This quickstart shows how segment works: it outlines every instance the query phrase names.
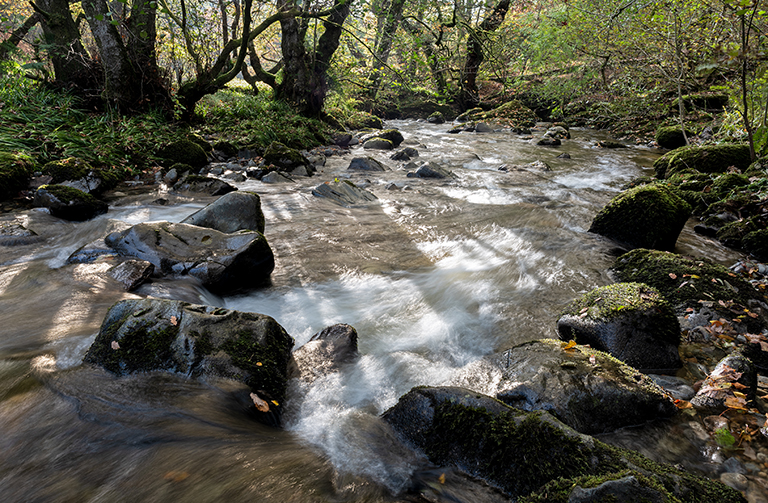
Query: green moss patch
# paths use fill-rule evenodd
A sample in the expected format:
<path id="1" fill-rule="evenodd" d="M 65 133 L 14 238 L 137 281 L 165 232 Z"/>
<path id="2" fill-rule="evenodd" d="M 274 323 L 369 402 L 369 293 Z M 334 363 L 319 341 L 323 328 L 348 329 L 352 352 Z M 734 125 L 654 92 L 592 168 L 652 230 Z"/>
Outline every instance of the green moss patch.
<path id="1" fill-rule="evenodd" d="M 5 153 L 0 153 L 0 201 L 12 198 L 20 191 L 27 186 L 33 168 L 31 163 L 27 158 L 23 156 Z"/>
<path id="2" fill-rule="evenodd" d="M 162 148 L 157 152 L 157 156 L 165 160 L 165 164 L 170 165 L 177 163 L 181 163 L 188 164 L 195 168 L 200 168 L 207 163 L 207 157 L 203 147 L 192 141 L 187 139 L 183 139 L 172 143 Z"/>
<path id="3" fill-rule="evenodd" d="M 615 318 L 619 313 L 631 311 L 639 311 L 656 310 L 659 306 L 668 305 L 658 290 L 642 283 L 617 283 L 595 289 L 570 303 L 561 314 L 577 316 L 585 315 L 592 319 L 609 321 Z"/>
<path id="4" fill-rule="evenodd" d="M 664 178 L 682 170 L 691 169 L 704 173 L 724 173 L 728 167 L 733 166 L 741 170 L 746 170 L 751 162 L 748 146 L 739 144 L 722 144 L 718 145 L 687 146 L 671 151 L 655 161 L 653 166 L 659 179 Z"/>

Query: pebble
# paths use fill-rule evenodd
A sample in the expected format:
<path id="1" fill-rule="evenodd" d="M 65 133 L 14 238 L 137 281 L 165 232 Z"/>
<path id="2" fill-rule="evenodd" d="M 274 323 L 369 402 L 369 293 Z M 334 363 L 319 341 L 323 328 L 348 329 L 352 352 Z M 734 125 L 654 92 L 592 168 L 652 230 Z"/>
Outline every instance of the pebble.
<path id="1" fill-rule="evenodd" d="M 747 469 L 742 462 L 738 459 L 734 457 L 730 457 L 723 463 L 722 467 L 725 472 L 736 473 L 743 475 L 747 473 Z"/>
<path id="2" fill-rule="evenodd" d="M 745 475 L 739 473 L 725 472 L 720 475 L 720 481 L 725 484 L 739 491 L 744 491 L 748 488 L 749 482 Z"/>

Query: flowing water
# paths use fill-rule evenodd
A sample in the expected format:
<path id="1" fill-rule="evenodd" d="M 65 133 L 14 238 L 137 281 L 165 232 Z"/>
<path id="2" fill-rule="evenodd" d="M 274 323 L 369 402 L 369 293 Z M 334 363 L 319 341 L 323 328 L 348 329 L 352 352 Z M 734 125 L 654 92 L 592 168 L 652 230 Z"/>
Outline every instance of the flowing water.
<path id="1" fill-rule="evenodd" d="M 357 147 L 349 155 L 330 157 L 319 175 L 293 184 L 268 185 L 251 179 L 237 186 L 260 193 L 267 224 L 265 232 L 277 259 L 270 287 L 239 296 L 218 298 L 189 280 L 158 280 L 129 295 L 105 274 L 111 263 L 66 264 L 67 257 L 78 248 L 128 224 L 158 220 L 179 221 L 210 201 L 165 195 L 162 188 L 115 199 L 108 214 L 84 223 L 66 223 L 37 210 L 0 216 L 3 222 L 16 221 L 42 236 L 31 244 L 0 248 L 0 502 L 141 501 L 393 501 L 427 463 L 400 446 L 376 417 L 413 386 L 446 384 L 456 369 L 482 356 L 534 338 L 554 337 L 558 311 L 578 294 L 611 282 L 606 273 L 616 254 L 610 242 L 586 232 L 596 212 L 632 178 L 647 173 L 658 152 L 643 148 L 607 150 L 593 147 L 601 133 L 577 129 L 561 148 L 538 147 L 510 132 L 449 135 L 446 127 L 404 120 L 392 123 L 421 154 L 420 160 L 432 160 L 455 172 L 455 180 L 408 179 L 401 164 Z M 227 385 L 190 381 L 168 374 L 141 374 L 122 379 L 81 363 L 110 304 L 135 295 L 171 298 L 272 315 L 301 345 L 319 330 L 333 323 L 349 323 L 358 330 L 361 359 L 306 388 L 293 383 L 283 431 L 257 424 Z M 310 194 L 315 185 L 336 178 L 347 178 L 377 195 L 376 203 L 345 208 Z M 737 256 L 686 228 L 677 250 L 730 264 Z M 667 442 L 641 438 L 633 441 L 650 455 L 674 462 L 699 454 L 680 449 L 670 454 Z M 382 173 L 347 172 L 350 158 L 362 155 L 377 156 L 393 170 Z M 514 168 L 537 160 L 548 162 L 552 171 Z M 671 430 L 659 425 L 655 438 L 669 438 Z M 162 195 L 171 202 L 165 206 L 153 202 Z M 555 158 L 566 151 L 572 159 Z"/>

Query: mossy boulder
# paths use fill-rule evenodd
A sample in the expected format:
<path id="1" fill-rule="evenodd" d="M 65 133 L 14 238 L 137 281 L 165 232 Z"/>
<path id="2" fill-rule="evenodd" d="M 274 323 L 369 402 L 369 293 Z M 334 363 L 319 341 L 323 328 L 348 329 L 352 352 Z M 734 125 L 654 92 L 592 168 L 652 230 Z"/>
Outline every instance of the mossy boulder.
<path id="1" fill-rule="evenodd" d="M 193 378 L 224 378 L 244 383 L 262 402 L 262 417 L 271 423 L 278 417 L 286 395 L 288 366 L 294 341 L 274 319 L 268 316 L 165 299 L 132 299 L 119 302 L 110 308 L 94 341 L 84 358 L 85 362 L 101 366 L 120 376 L 138 372 L 163 371 L 174 372 Z"/>
<path id="2" fill-rule="evenodd" d="M 763 229 L 753 231 L 744 236 L 742 240 L 742 248 L 753 256 L 758 260 L 765 262 L 768 261 L 768 229 Z"/>
<path id="3" fill-rule="evenodd" d="M 716 234 L 717 239 L 721 241 L 725 245 L 735 249 L 742 249 L 743 245 L 743 239 L 752 232 L 760 230 L 759 217 L 753 217 L 745 220 L 738 220 L 724 224 L 718 230 Z"/>
<path id="4" fill-rule="evenodd" d="M 631 366 L 643 370 L 665 370 L 678 368 L 682 365 L 678 351 L 680 339 L 680 326 L 674 310 L 656 289 L 641 283 L 619 283 L 595 289 L 570 303 L 562 313 L 557 323 L 558 335 L 565 341 L 573 340 L 608 353 Z"/>
<path id="5" fill-rule="evenodd" d="M 105 169 L 95 168 L 87 162 L 81 159 L 73 157 L 49 162 L 44 165 L 41 171 L 45 175 L 52 176 L 51 184 L 66 185 L 97 196 L 117 186 L 125 177 L 122 169 Z"/>
<path id="6" fill-rule="evenodd" d="M 492 120 L 497 123 L 501 123 L 510 127 L 523 127 L 527 128 L 535 126 L 538 119 L 535 112 L 517 100 L 512 100 L 496 108 L 478 115 L 471 120 Z"/>
<path id="7" fill-rule="evenodd" d="M 266 149 L 263 156 L 266 163 L 274 165 L 281 169 L 290 170 L 299 166 L 310 166 L 309 160 L 300 152 L 287 146 L 280 142 L 274 141 Z"/>
<path id="8" fill-rule="evenodd" d="M 263 234 L 265 229 L 265 219 L 261 208 L 260 197 L 257 193 L 243 191 L 227 193 L 200 210 L 185 218 L 181 223 L 214 229 L 227 234 L 245 230 L 257 231 Z"/>
<path id="9" fill-rule="evenodd" d="M 230 142 L 225 140 L 220 140 L 222 141 L 218 141 L 212 145 L 212 148 L 221 152 L 230 157 L 237 155 L 238 149 L 235 145 Z"/>
<path id="10" fill-rule="evenodd" d="M 363 148 L 367 150 L 391 150 L 395 147 L 392 141 L 382 138 L 375 137 L 367 140 L 363 143 Z"/>
<path id="11" fill-rule="evenodd" d="M 630 189 L 613 198 L 595 217 L 589 231 L 605 236 L 631 248 L 648 248 L 664 250 L 673 250 L 678 237 L 691 213 L 691 206 L 677 194 L 675 190 L 658 184 L 651 184 Z"/>
<path id="12" fill-rule="evenodd" d="M 370 140 L 376 138 L 382 139 L 391 142 L 393 147 L 397 147 L 404 141 L 404 137 L 398 130 L 394 129 L 388 129 L 379 131 L 365 135 L 360 138 L 360 142 L 364 144 Z"/>
<path id="13" fill-rule="evenodd" d="M 658 128 L 655 135 L 655 141 L 663 148 L 672 150 L 682 147 L 686 145 L 686 136 L 689 138 L 695 134 L 692 131 L 686 130 L 684 136 L 682 127 L 678 125 L 674 126 L 663 126 Z"/>
<path id="14" fill-rule="evenodd" d="M 190 165 L 196 169 L 202 168 L 208 161 L 205 150 L 199 145 L 193 141 L 188 139 L 180 139 L 158 150 L 156 156 L 164 160 L 163 165 L 170 166 L 176 163 L 182 163 Z"/>
<path id="15" fill-rule="evenodd" d="M 739 144 L 721 144 L 719 145 L 707 145 L 682 147 L 669 152 L 655 161 L 653 165 L 657 178 L 662 179 L 684 169 L 693 169 L 702 173 L 725 173 L 727 168 L 733 166 L 742 171 L 749 167 L 751 160 L 748 146 Z"/>
<path id="16" fill-rule="evenodd" d="M 712 175 L 708 174 L 690 171 L 676 173 L 667 178 L 665 182 L 677 188 L 681 191 L 694 191 L 699 192 L 703 190 L 708 186 L 712 184 Z"/>
<path id="17" fill-rule="evenodd" d="M 199 134 L 195 133 L 191 133 L 187 136 L 187 140 L 188 139 L 196 144 L 202 148 L 206 153 L 210 153 L 213 149 L 212 145 Z"/>
<path id="18" fill-rule="evenodd" d="M 458 371 L 450 383 L 492 396 L 508 405 L 529 412 L 539 410 L 546 411 L 581 433 L 593 434 L 609 432 L 621 428 L 675 415 L 678 411 L 671 398 L 647 376 L 606 353 L 583 345 L 569 347 L 561 341 L 545 339 L 525 343 L 473 362 Z"/>
<path id="19" fill-rule="evenodd" d="M 266 238 L 259 231 L 243 231 L 227 234 L 211 229 L 181 223 L 153 222 L 138 224 L 128 229 L 108 235 L 105 239 L 107 245 L 122 255 L 145 260 L 153 264 L 157 274 L 169 276 L 186 276 L 198 279 L 203 286 L 218 294 L 226 294 L 258 287 L 268 283 L 274 264 L 274 257 Z"/>
<path id="20" fill-rule="evenodd" d="M 38 188 L 35 194 L 33 204 L 38 207 L 47 207 L 52 215 L 69 221 L 85 221 L 93 218 L 108 211 L 108 205 L 104 202 L 97 199 L 93 196 L 80 190 L 67 186 L 55 185 L 44 185 Z"/>
<path id="21" fill-rule="evenodd" d="M 439 111 L 435 111 L 426 118 L 427 122 L 435 124 L 442 124 L 446 122 L 444 117 L 442 113 Z"/>
<path id="22" fill-rule="evenodd" d="M 384 125 L 382 119 L 367 112 L 362 111 L 358 111 L 347 118 L 344 122 L 345 127 L 352 130 L 358 130 L 367 128 L 376 129 L 383 129 Z"/>
<path id="23" fill-rule="evenodd" d="M 657 501 L 680 501 L 694 503 L 745 502 L 741 494 L 719 482 L 690 474 L 669 465 L 656 463 L 635 452 L 611 446 L 575 431 L 545 412 L 526 413 L 507 406 L 488 396 L 462 388 L 440 387 L 418 387 L 403 396 L 396 405 L 383 414 L 383 418 L 411 445 L 419 449 L 436 465 L 454 467 L 499 488 L 516 501 L 529 497 L 531 501 L 575 501 L 569 499 L 578 486 L 573 483 L 589 477 L 600 478 L 603 482 L 633 475 L 642 484 L 659 494 Z M 543 492 L 547 484 L 562 484 L 561 500 L 555 500 L 555 493 Z"/>
<path id="24" fill-rule="evenodd" d="M 462 123 L 471 121 L 476 120 L 480 118 L 484 112 L 483 108 L 476 107 L 465 111 L 456 118 L 456 122 Z"/>
<path id="25" fill-rule="evenodd" d="M 727 269 L 706 259 L 686 257 L 672 253 L 643 249 L 636 249 L 617 258 L 612 266 L 611 271 L 619 281 L 631 281 L 645 283 L 655 288 L 677 309 L 681 311 L 688 307 L 698 308 L 701 301 L 714 303 L 713 309 L 717 310 L 721 308 L 718 301 L 731 301 L 743 307 L 749 306 L 751 300 L 765 301 L 764 297 L 748 282 L 738 277 Z M 722 313 L 729 320 L 737 314 L 723 308 Z M 737 315 L 747 323 L 751 319 L 742 314 Z"/>
<path id="26" fill-rule="evenodd" d="M 0 201 L 12 198 L 18 194 L 18 192 L 26 188 L 31 175 L 33 168 L 32 164 L 29 159 L 24 156 L 6 153 L 0 153 Z"/>

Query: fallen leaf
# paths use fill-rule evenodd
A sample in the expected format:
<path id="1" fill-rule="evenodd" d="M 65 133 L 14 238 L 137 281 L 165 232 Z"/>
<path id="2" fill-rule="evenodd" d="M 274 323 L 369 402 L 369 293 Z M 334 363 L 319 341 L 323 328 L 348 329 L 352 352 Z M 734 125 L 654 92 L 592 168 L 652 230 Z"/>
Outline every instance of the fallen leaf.
<path id="1" fill-rule="evenodd" d="M 684 400 L 680 400 L 678 399 L 674 401 L 675 406 L 679 409 L 681 410 L 693 408 L 693 405 L 689 402 Z"/>
<path id="2" fill-rule="evenodd" d="M 257 366 L 261 367 L 262 366 L 264 365 L 260 362 L 257 362 L 256 365 Z"/>
<path id="3" fill-rule="evenodd" d="M 575 340 L 571 340 L 567 343 L 564 343 L 564 345 L 562 347 L 563 350 L 572 350 L 577 344 Z"/>
<path id="4" fill-rule="evenodd" d="M 272 402 L 275 406 L 279 406 L 279 403 L 275 400 L 271 400 L 271 404 Z"/>
<path id="5" fill-rule="evenodd" d="M 746 400 L 738 397 L 729 397 L 725 399 L 725 406 L 729 408 L 741 410 L 746 410 Z"/>
<path id="6" fill-rule="evenodd" d="M 669 273 L 669 277 L 674 280 L 677 279 L 677 275 L 673 273 Z"/>
<path id="7" fill-rule="evenodd" d="M 120 349 L 120 346 L 118 342 L 116 341 L 112 341 L 111 343 L 111 347 L 113 350 L 117 350 Z"/>
<path id="8" fill-rule="evenodd" d="M 250 396 L 253 402 L 257 409 L 261 412 L 269 412 L 269 405 L 266 401 L 262 399 L 255 393 L 251 393 Z"/>
<path id="9" fill-rule="evenodd" d="M 178 324 L 177 317 L 172 315 L 170 321 L 172 325 L 176 326 Z"/>
<path id="10" fill-rule="evenodd" d="M 164 479 L 169 481 L 178 483 L 183 481 L 189 477 L 189 473 L 185 471 L 171 471 L 164 474 Z"/>
<path id="11" fill-rule="evenodd" d="M 446 480 L 446 478 L 445 473 L 442 473 L 439 477 L 438 481 L 439 481 L 440 484 L 444 484 Z"/>
<path id="12" fill-rule="evenodd" d="M 594 354 L 593 354 L 589 356 L 589 361 L 592 365 L 596 365 L 596 358 Z"/>

